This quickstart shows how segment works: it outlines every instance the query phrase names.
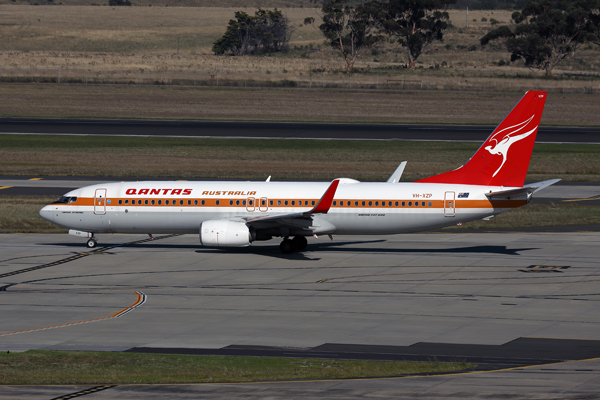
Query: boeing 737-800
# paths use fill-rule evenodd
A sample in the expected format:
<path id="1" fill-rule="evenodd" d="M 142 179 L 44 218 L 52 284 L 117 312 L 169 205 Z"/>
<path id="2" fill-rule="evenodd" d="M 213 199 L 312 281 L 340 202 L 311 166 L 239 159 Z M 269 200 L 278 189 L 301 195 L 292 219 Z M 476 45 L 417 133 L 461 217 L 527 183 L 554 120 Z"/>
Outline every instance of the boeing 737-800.
<path id="1" fill-rule="evenodd" d="M 329 183 L 325 182 L 224 182 L 151 181 L 98 184 L 73 190 L 39 212 L 43 218 L 69 230 L 70 234 L 88 238 L 87 246 L 93 248 L 97 245 L 96 233 L 160 233 L 199 234 L 201 245 L 216 247 L 244 247 L 255 241 L 283 237 L 280 248 L 284 253 L 303 250 L 307 245 L 307 237 L 319 235 L 392 234 L 430 230 L 463 222 L 490 217 L 502 212 L 528 204 L 535 192 L 555 183 L 558 179 L 524 185 L 525 179 L 546 97 L 546 91 L 529 91 L 523 97 L 466 164 L 455 170 L 414 182 L 399 182 L 405 163 L 401 164 L 387 182 L 361 182 L 346 178 L 338 178 Z"/>

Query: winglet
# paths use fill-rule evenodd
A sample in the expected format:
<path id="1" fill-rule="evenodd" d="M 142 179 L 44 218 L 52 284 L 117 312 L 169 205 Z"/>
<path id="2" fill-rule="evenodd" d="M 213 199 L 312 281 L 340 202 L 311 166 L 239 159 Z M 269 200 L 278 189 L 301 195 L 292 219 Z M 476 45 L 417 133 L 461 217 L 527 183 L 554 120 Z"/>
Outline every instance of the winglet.
<path id="1" fill-rule="evenodd" d="M 407 163 L 407 161 L 402 161 L 397 168 L 389 178 L 388 177 L 387 183 L 397 183 L 399 182 L 404 170 Z"/>
<path id="2" fill-rule="evenodd" d="M 331 184 L 317 204 L 314 208 L 305 214 L 320 214 L 320 213 L 324 214 L 328 212 L 331 206 L 335 194 L 340 181 L 336 178 Z"/>

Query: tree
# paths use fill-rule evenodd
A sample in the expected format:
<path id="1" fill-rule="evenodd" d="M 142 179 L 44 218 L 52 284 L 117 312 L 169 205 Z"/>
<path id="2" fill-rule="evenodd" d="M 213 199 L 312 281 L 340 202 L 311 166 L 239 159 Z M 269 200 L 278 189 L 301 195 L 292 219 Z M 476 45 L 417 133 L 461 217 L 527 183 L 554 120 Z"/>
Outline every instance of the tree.
<path id="1" fill-rule="evenodd" d="M 128 0 L 109 0 L 109 6 L 131 6 L 131 2 Z"/>
<path id="2" fill-rule="evenodd" d="M 213 43 L 212 51 L 216 54 L 224 54 L 230 51 L 235 55 L 240 55 L 262 53 L 280 51 L 286 48 L 289 42 L 289 36 L 291 32 L 287 19 L 282 13 L 276 9 L 274 11 L 258 9 L 253 17 L 242 11 L 235 12 L 235 20 L 230 20 L 228 26 L 224 35 Z"/>
<path id="3" fill-rule="evenodd" d="M 379 3 L 375 1 L 371 1 L 364 3 L 355 5 L 356 1 L 348 0 L 328 0 L 322 5 L 323 18 L 323 23 L 319 27 L 325 36 L 330 45 L 342 55 L 346 63 L 346 73 L 351 74 L 355 61 L 365 50 L 371 47 L 383 37 L 376 32 L 377 24 L 377 16 L 381 11 Z M 304 24 L 310 24 L 314 22 L 314 18 L 306 18 Z"/>
<path id="4" fill-rule="evenodd" d="M 551 76 L 553 70 L 559 63 L 570 55 L 572 56 L 581 45 L 587 42 L 598 42 L 600 32 L 594 30 L 594 23 L 600 4 L 600 0 L 530 0 L 522 10 L 511 15 L 517 25 L 512 29 L 507 26 L 502 26 L 491 31 L 480 39 L 480 43 L 485 46 L 491 41 L 497 39 L 504 40 L 507 49 L 511 54 L 511 61 L 521 60 L 527 67 L 545 70 L 546 76 Z"/>
<path id="5" fill-rule="evenodd" d="M 422 53 L 426 46 L 435 40 L 443 41 L 443 31 L 448 28 L 449 14 L 445 10 L 448 5 L 456 3 L 456 0 L 382 0 L 383 11 L 380 22 L 385 31 L 392 36 L 396 37 L 401 46 L 406 47 L 410 70 L 415 69 L 417 59 Z"/>

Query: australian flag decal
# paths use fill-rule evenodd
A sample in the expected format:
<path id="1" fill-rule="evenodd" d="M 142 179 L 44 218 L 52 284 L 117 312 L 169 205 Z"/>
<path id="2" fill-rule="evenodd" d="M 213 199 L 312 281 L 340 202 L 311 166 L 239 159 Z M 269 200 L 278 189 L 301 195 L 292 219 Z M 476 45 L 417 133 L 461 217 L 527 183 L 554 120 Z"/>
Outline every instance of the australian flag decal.
<path id="1" fill-rule="evenodd" d="M 460 193 L 458 194 L 458 198 L 468 198 L 469 194 L 468 192 L 464 193 Z"/>

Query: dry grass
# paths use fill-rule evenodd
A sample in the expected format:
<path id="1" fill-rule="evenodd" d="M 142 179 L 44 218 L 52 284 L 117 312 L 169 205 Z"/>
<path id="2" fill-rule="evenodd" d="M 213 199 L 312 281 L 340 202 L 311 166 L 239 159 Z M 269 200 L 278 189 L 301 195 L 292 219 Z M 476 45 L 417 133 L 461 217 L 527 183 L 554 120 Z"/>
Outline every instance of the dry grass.
<path id="1" fill-rule="evenodd" d="M 46 205 L 57 199 L 53 196 L 0 196 L 0 233 L 66 233 L 66 230 L 42 219 L 39 215 L 39 210 Z"/>
<path id="2" fill-rule="evenodd" d="M 0 26 L 0 74 L 5 77 L 24 77 L 39 81 L 46 77 L 70 79 L 144 83 L 167 82 L 179 79 L 214 83 L 217 74 L 222 81 L 294 81 L 306 86 L 313 84 L 346 85 L 398 85 L 399 75 L 406 75 L 406 85 L 437 89 L 458 89 L 483 88 L 487 90 L 514 91 L 535 87 L 554 90 L 600 90 L 596 76 L 587 79 L 524 81 L 522 75 L 541 76 L 517 64 L 500 67 L 496 65 L 500 59 L 507 60 L 510 55 L 504 51 L 490 49 L 482 50 L 478 40 L 492 27 L 489 22 L 481 22 L 482 17 L 507 22 L 511 19 L 508 11 L 479 11 L 469 13 L 469 29 L 465 28 L 464 11 L 450 11 L 454 27 L 447 32 L 445 42 L 432 44 L 417 62 L 422 69 L 410 73 L 400 67 L 407 61 L 404 53 L 396 44 L 382 43 L 377 50 L 378 54 L 366 53 L 356 63 L 357 71 L 351 82 L 343 73 L 343 60 L 324 43 L 320 31 L 301 23 L 308 16 L 318 17 L 318 10 L 309 8 L 284 8 L 294 30 L 291 40 L 292 52 L 271 57 L 232 57 L 211 55 L 212 42 L 223 34 L 228 21 L 239 8 L 189 7 L 99 7 L 81 6 L 39 7 L 19 5 L 0 5 L 0 14 L 3 20 Z M 578 52 L 578 60 L 563 62 L 557 73 L 594 71 L 600 65 L 596 46 Z M 446 63 L 446 68 L 428 69 Z M 245 8 L 246 12 L 253 13 L 255 8 Z M 468 51 L 474 45 L 477 51 Z M 180 41 L 177 53 L 177 37 Z"/>
<path id="3" fill-rule="evenodd" d="M 489 93 L 413 92 L 277 89 L 255 89 L 241 90 L 209 88 L 151 86 L 32 85 L 13 84 L 2 84 L 0 88 L 0 114 L 9 116 L 96 117 L 214 119 L 324 121 L 355 121 L 439 123 L 498 124 L 521 97 L 523 93 Z M 550 94 L 548 98 L 541 124 L 572 125 L 599 125 L 600 96 Z"/>
<path id="4" fill-rule="evenodd" d="M 509 212 L 502 213 L 488 221 L 479 220 L 463 223 L 462 226 L 456 226 L 445 228 L 453 230 L 468 229 L 512 229 L 536 227 L 553 226 L 588 225 L 596 225 L 600 224 L 600 207 L 593 205 L 585 205 L 585 203 L 576 204 L 572 203 L 538 204 L 534 203 Z"/>
<path id="5" fill-rule="evenodd" d="M 44 176 L 50 175 L 136 177 L 151 176 L 187 178 L 232 178 L 263 179 L 272 174 L 273 180 L 292 179 L 319 179 L 328 180 L 344 176 L 366 181 L 385 181 L 401 160 L 409 161 L 402 180 L 415 180 L 453 169 L 464 163 L 480 145 L 476 143 L 389 142 L 290 140 L 258 140 L 135 138 L 102 137 L 10 136 L 4 135 L 0 137 L 0 169 L 6 174 Z M 599 146 L 573 145 L 550 145 L 538 144 L 535 148 L 527 180 L 532 181 L 555 178 L 561 178 L 571 181 L 600 181 Z"/>

